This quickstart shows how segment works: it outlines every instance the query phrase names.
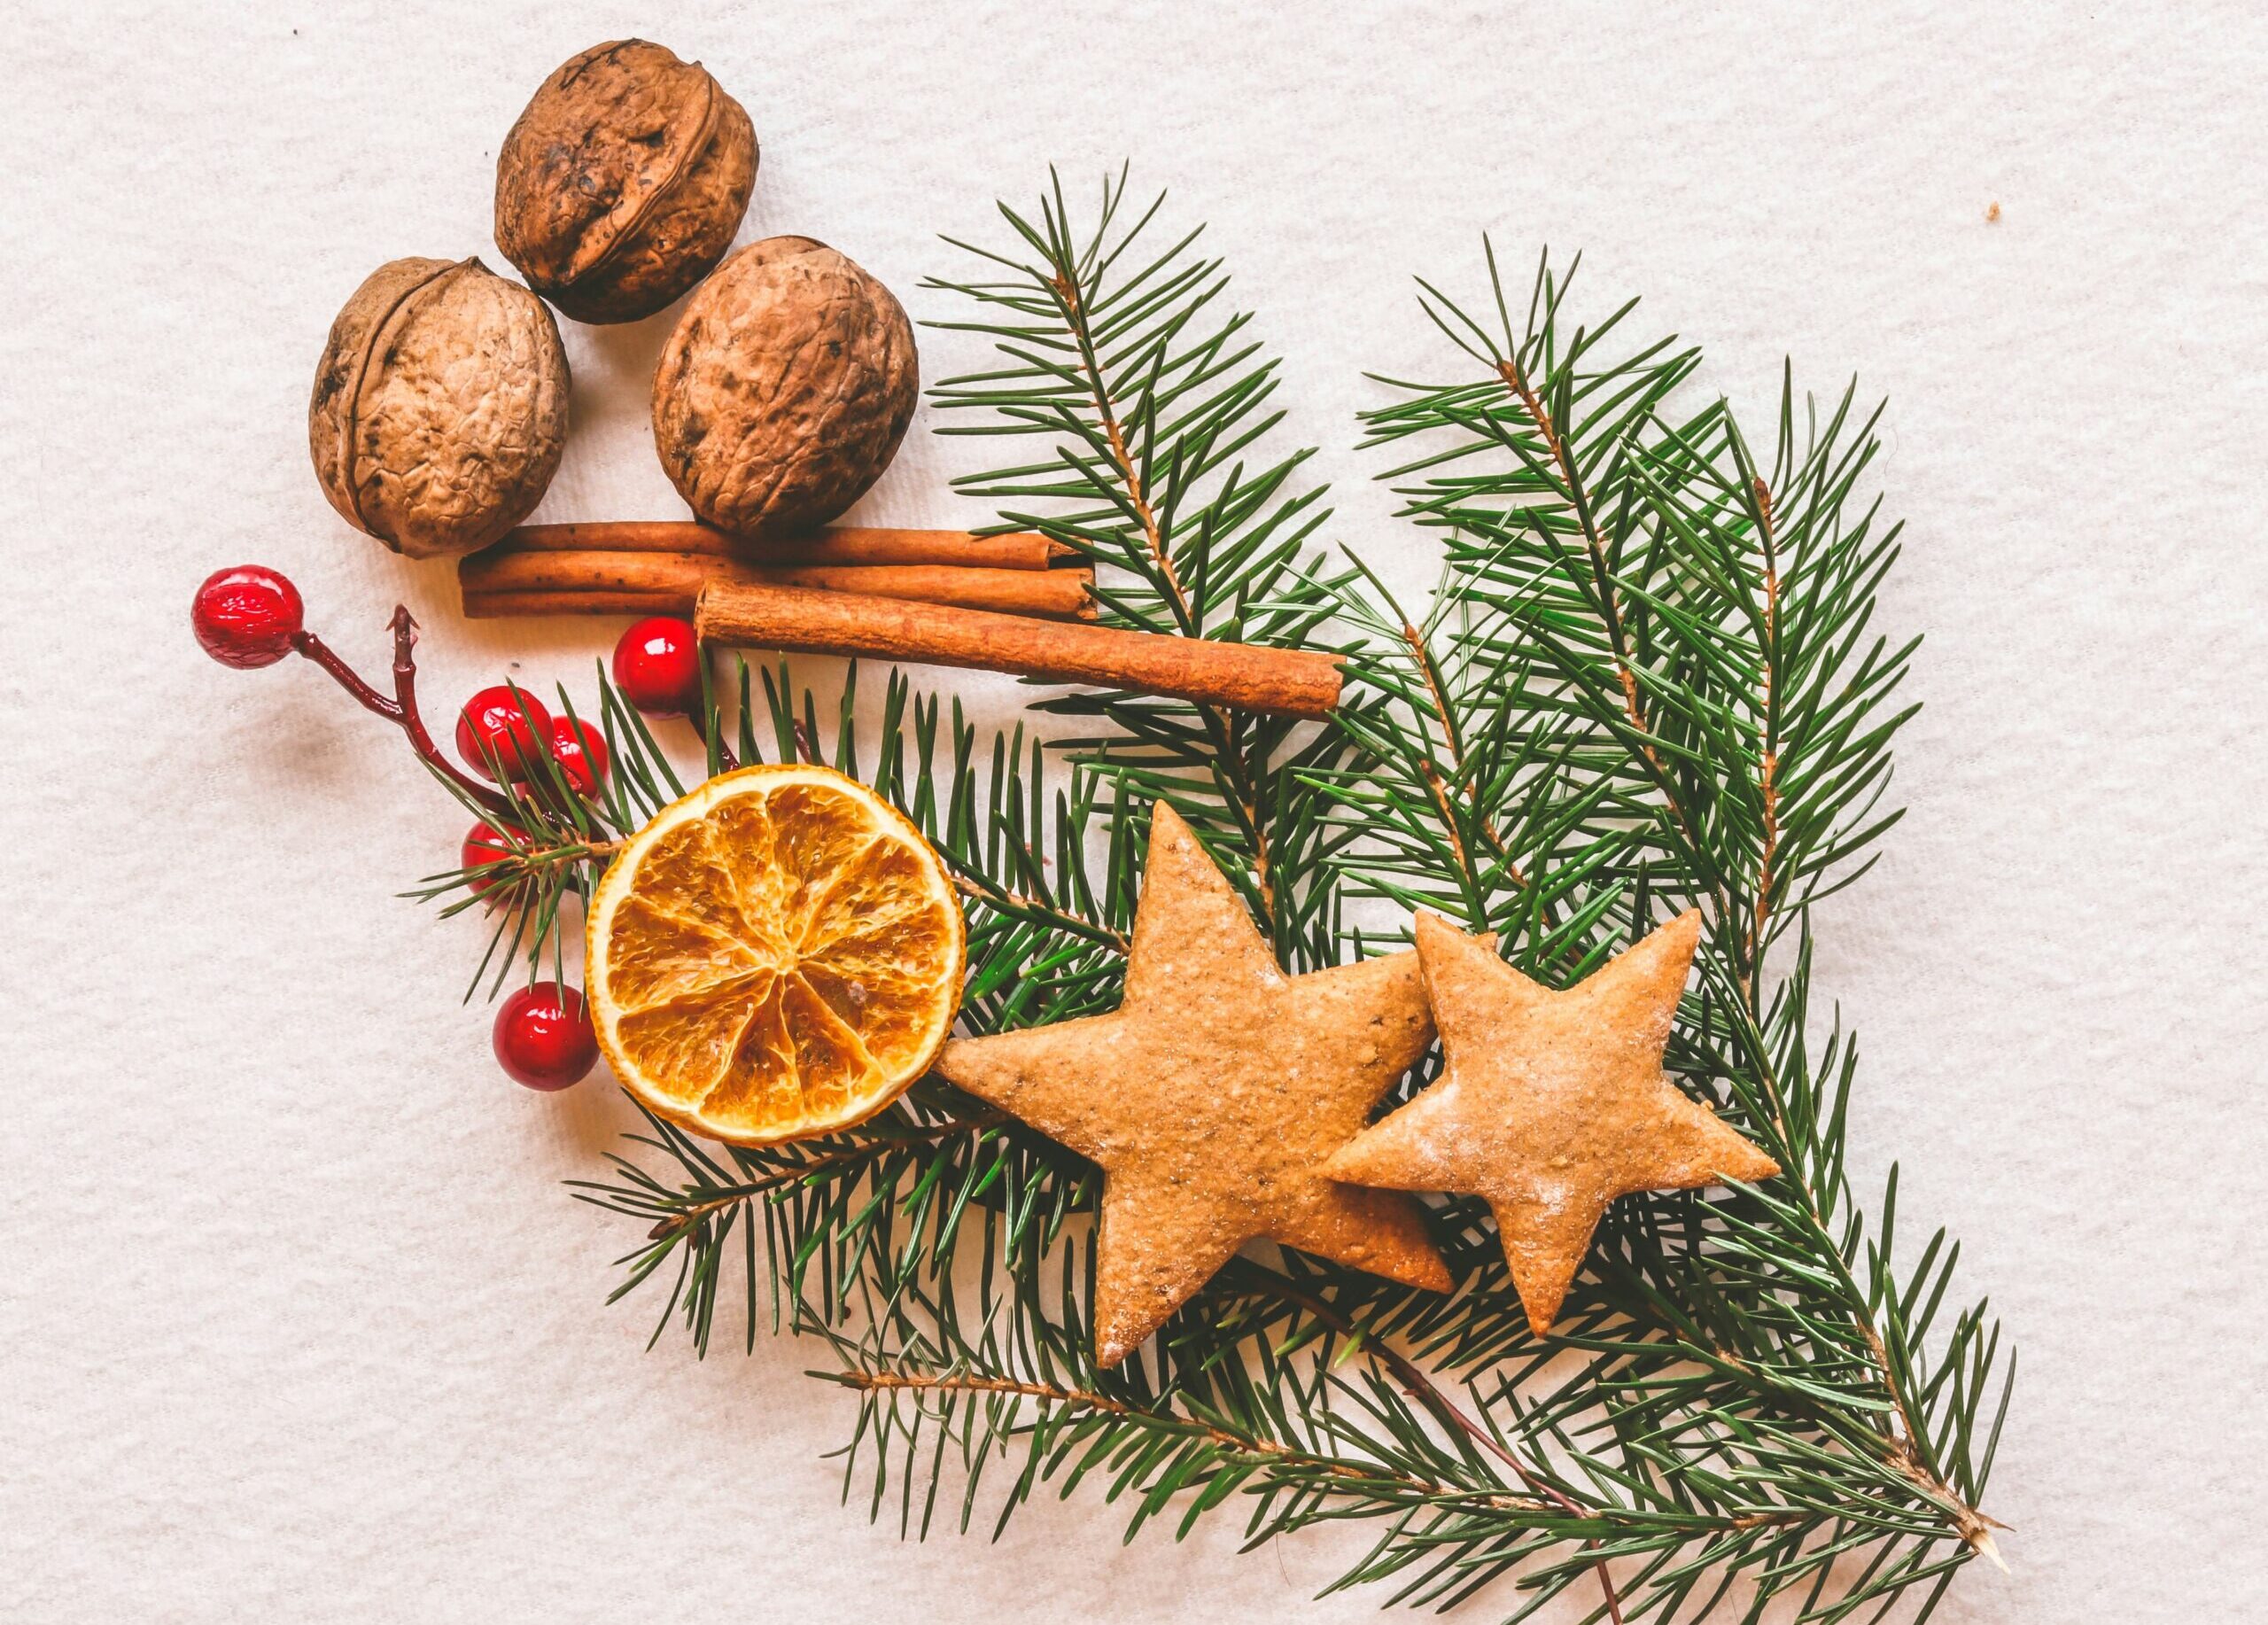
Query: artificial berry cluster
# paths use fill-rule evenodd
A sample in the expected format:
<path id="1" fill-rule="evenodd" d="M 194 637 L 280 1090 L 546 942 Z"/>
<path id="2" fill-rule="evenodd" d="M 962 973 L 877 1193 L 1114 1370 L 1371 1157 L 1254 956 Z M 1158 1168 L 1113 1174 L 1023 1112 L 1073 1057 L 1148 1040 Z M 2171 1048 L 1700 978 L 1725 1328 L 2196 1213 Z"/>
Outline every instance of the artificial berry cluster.
<path id="1" fill-rule="evenodd" d="M 556 760 L 567 782 L 581 796 L 594 796 L 610 765 L 602 736 L 578 718 L 553 716 L 541 702 L 516 685 L 507 683 L 481 689 L 462 709 L 456 728 L 456 749 L 467 764 L 493 781 L 525 783 L 540 775 L 546 755 Z"/>
<path id="2" fill-rule="evenodd" d="M 548 757 L 578 795 L 595 797 L 610 768 L 603 735 L 577 717 L 555 716 L 535 696 L 510 682 L 482 688 L 460 710 L 454 739 L 462 768 L 443 757 L 426 731 L 415 698 L 414 623 L 400 607 L 393 618 L 395 694 L 389 699 L 360 678 L 305 626 L 303 600 L 289 579 L 265 566 L 247 565 L 215 571 L 197 590 L 191 619 L 198 644 L 215 660 L 237 669 L 258 669 L 297 652 L 322 667 L 362 705 L 400 726 L 419 755 L 491 812 L 462 842 L 461 859 L 475 895 L 490 896 L 504 882 L 500 875 L 479 872 L 516 856 L 509 801 L 486 787 L 491 784 L 525 784 L 545 774 Z M 552 1092 L 570 1087 L 587 1074 L 598 1059 L 595 1036 L 580 991 L 555 981 L 518 988 L 499 1007 L 491 1036 L 494 1055 L 505 1073 L 529 1088 Z M 660 617 L 639 621 L 624 634 L 612 654 L 611 674 L 624 700 L 651 717 L 692 716 L 703 704 L 703 665 L 693 626 L 680 618 Z"/>

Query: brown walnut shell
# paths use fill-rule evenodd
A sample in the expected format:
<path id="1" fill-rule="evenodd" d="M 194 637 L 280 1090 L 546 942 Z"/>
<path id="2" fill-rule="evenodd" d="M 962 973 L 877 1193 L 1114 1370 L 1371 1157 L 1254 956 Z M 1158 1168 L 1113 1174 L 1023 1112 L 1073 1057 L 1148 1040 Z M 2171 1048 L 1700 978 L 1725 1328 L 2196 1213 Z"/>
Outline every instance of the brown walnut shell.
<path id="1" fill-rule="evenodd" d="M 559 463 L 567 424 L 570 377 L 555 324 L 543 301 L 473 260 L 404 258 L 379 267 L 353 295 L 332 324 L 309 406 L 309 445 L 319 478 L 332 504 L 346 520 L 411 557 L 466 554 L 493 542 L 536 506 Z"/>
<path id="2" fill-rule="evenodd" d="M 735 253 L 692 296 L 663 351 L 654 381 L 653 420 L 656 446 L 666 472 L 697 516 L 718 526 L 745 534 L 805 529 L 831 520 L 864 494 L 886 469 L 912 418 L 918 386 L 918 361 L 912 325 L 890 291 L 845 256 L 808 237 L 778 237 L 752 244 Z"/>
<path id="3" fill-rule="evenodd" d="M 494 231 L 498 245 L 529 283 L 571 318 L 589 323 L 626 323 L 654 314 L 683 294 L 711 269 L 731 244 L 748 205 L 759 156 L 749 114 L 699 63 L 686 63 L 663 46 L 633 39 L 600 44 L 567 61 L 541 85 L 509 134 L 498 156 Z"/>

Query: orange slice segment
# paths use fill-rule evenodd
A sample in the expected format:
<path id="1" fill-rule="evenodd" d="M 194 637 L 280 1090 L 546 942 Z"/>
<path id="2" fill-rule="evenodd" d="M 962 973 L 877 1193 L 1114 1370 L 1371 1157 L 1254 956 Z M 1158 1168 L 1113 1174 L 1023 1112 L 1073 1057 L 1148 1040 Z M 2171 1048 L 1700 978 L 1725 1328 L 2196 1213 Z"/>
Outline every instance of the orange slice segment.
<path id="1" fill-rule="evenodd" d="M 666 808 L 623 847 L 594 890 L 586 923 L 586 991 L 601 1046 L 622 1085 L 656 1115 L 728 1143 L 767 1145 L 852 1125 L 878 1111 L 927 1070 L 949 1034 L 958 1008 L 966 957 L 966 923 L 942 861 L 911 823 L 864 785 L 823 766 L 754 766 L 718 776 Z"/>

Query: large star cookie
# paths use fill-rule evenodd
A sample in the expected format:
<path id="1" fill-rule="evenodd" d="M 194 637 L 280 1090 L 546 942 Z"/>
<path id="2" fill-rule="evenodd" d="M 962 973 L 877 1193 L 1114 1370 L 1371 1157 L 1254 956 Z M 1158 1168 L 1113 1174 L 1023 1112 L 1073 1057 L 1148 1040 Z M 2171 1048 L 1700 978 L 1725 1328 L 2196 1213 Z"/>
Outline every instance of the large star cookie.
<path id="1" fill-rule="evenodd" d="M 1608 1203 L 1620 1194 L 1766 1178 L 1779 1172 L 1777 1162 L 1669 1082 L 1660 1064 L 1698 936 L 1701 917 L 1690 911 L 1645 937 L 1573 989 L 1554 991 L 1505 965 L 1485 940 L 1468 937 L 1428 914 L 1417 917 L 1417 948 L 1446 1061 L 1440 1080 L 1355 1139 L 1325 1164 L 1332 1177 L 1386 1188 L 1479 1193 L 1491 1205 L 1516 1287 L 1534 1330 L 1547 1330 L 1561 1305 Z"/>
<path id="2" fill-rule="evenodd" d="M 1323 1162 L 1363 1129 L 1375 1103 L 1423 1054 L 1433 1036 L 1415 954 L 1405 952 L 1298 976 L 1284 975 L 1238 896 L 1180 817 L 1162 801 L 1156 805 L 1121 1008 L 1110 1015 L 948 1044 L 937 1066 L 946 1078 L 1099 1163 L 1105 1173 L 1093 1307 L 1099 1362 L 1114 1366 L 1134 1350 L 1248 1240 L 1263 1237 L 1411 1285 L 1447 1291 L 1452 1281 L 1410 1198 L 1335 1182 L 1321 1174 Z"/>

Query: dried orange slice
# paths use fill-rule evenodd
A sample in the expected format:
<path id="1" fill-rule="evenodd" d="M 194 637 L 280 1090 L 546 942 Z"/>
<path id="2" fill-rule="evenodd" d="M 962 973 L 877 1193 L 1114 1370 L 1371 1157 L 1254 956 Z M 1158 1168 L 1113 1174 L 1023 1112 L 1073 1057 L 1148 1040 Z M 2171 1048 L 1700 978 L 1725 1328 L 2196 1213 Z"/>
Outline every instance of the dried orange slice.
<path id="1" fill-rule="evenodd" d="M 739 1145 L 765 1145 L 849 1126 L 880 1110 L 928 1069 L 950 1032 L 958 1007 L 966 956 L 966 924 L 942 861 L 909 821 L 863 784 L 822 766 L 770 765 L 723 774 L 672 805 L 628 841 L 601 879 L 587 912 L 586 983 L 599 1042 L 621 1084 L 655 1113 L 701 1133 Z"/>

